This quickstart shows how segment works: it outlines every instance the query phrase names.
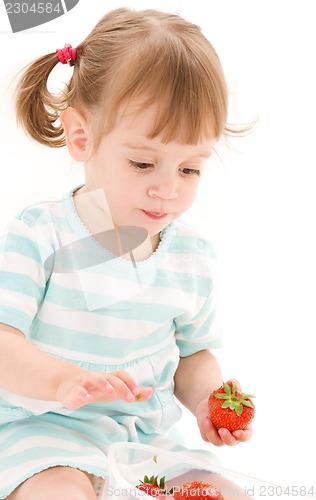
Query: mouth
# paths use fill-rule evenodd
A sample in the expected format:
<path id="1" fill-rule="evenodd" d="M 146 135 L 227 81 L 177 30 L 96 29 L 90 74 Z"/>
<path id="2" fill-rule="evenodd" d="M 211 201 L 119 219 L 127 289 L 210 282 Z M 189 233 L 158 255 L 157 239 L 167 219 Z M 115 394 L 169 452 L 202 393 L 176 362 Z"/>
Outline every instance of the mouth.
<path id="1" fill-rule="evenodd" d="M 165 213 L 157 212 L 152 212 L 144 210 L 142 211 L 146 214 L 145 215 L 152 219 L 156 220 L 160 220 L 164 218 L 169 214 Z"/>

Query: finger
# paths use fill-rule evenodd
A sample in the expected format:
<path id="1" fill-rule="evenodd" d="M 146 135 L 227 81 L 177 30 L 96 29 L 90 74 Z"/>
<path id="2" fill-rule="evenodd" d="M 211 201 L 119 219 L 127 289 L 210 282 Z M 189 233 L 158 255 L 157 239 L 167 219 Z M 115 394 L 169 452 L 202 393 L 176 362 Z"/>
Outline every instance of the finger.
<path id="1" fill-rule="evenodd" d="M 230 379 L 226 382 L 228 383 L 235 384 L 237 387 L 240 392 L 240 390 L 241 389 L 240 382 L 236 379 Z"/>
<path id="2" fill-rule="evenodd" d="M 150 387 L 139 387 L 134 379 L 129 373 L 124 370 L 116 371 L 110 373 L 110 375 L 115 375 L 120 380 L 125 383 L 128 390 L 125 395 L 125 399 L 130 402 L 137 401 L 143 401 L 149 399 L 153 393 L 153 389 Z"/>
<path id="3" fill-rule="evenodd" d="M 138 395 L 140 391 L 138 386 L 135 380 L 127 371 L 123 370 L 117 370 L 119 371 L 114 371 L 110 374 L 114 375 L 124 382 L 134 396 Z"/>
<path id="4" fill-rule="evenodd" d="M 94 398 L 84 387 L 80 386 L 75 386 L 66 397 L 65 406 L 70 409 L 77 409 L 86 404 L 93 402 Z"/>
<path id="5" fill-rule="evenodd" d="M 147 400 L 151 398 L 153 394 L 153 389 L 150 387 L 142 387 L 138 388 L 138 394 L 135 395 L 135 400 L 138 401 L 143 401 Z"/>
<path id="6" fill-rule="evenodd" d="M 204 441 L 208 441 L 208 437 L 207 437 L 210 431 L 210 427 L 209 420 L 208 418 L 204 418 L 202 421 L 200 426 L 200 430 L 201 436 Z"/>
<path id="7" fill-rule="evenodd" d="M 234 446 L 238 444 L 239 444 L 239 439 L 236 438 L 228 429 L 222 428 L 218 430 L 218 434 L 219 434 L 224 444 L 228 446 Z"/>
<path id="8" fill-rule="evenodd" d="M 111 396 L 114 392 L 114 387 L 103 373 L 95 373 L 91 372 L 87 377 L 83 385 L 87 390 L 90 393 L 96 396 L 106 394 Z"/>
<path id="9" fill-rule="evenodd" d="M 115 392 L 115 395 L 117 399 L 121 399 L 126 401 L 129 402 L 134 402 L 135 400 L 135 394 L 131 391 L 129 387 L 121 377 L 121 373 L 119 377 L 115 374 L 119 372 L 113 372 L 106 374 L 107 381 L 111 384 Z"/>
<path id="10" fill-rule="evenodd" d="M 247 429 L 243 430 L 239 430 L 235 431 L 232 433 L 235 438 L 241 442 L 245 442 L 249 440 L 252 436 L 253 431 L 252 426 L 249 426 Z"/>
<path id="11" fill-rule="evenodd" d="M 208 417 L 206 417 L 202 420 L 201 427 L 201 431 L 202 429 L 201 435 L 204 440 L 208 442 L 210 442 L 216 446 L 223 446 L 223 442 L 216 429 Z"/>

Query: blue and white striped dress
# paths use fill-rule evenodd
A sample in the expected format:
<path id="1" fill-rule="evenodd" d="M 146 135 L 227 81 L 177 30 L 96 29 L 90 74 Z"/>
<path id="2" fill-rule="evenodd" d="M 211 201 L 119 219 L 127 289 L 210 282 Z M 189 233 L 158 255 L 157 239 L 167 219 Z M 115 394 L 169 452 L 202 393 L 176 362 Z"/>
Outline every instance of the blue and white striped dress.
<path id="1" fill-rule="evenodd" d="M 173 424 L 180 419 L 181 411 L 173 396 L 173 378 L 180 356 L 186 356 L 203 349 L 218 347 L 220 342 L 215 324 L 214 272 L 216 259 L 213 246 L 187 226 L 176 221 L 163 230 L 159 246 L 152 256 L 145 261 L 134 263 L 112 255 L 91 236 L 80 220 L 76 212 L 71 191 L 60 199 L 36 204 L 25 209 L 9 223 L 1 242 L 0 285 L 0 321 L 18 329 L 39 349 L 89 370 L 100 371 L 127 370 L 141 386 L 151 386 L 156 389 L 151 399 L 138 403 L 115 402 L 89 404 L 78 410 L 68 410 L 55 401 L 42 401 L 31 399 L 0 389 L 0 498 L 4 498 L 25 480 L 38 472 L 57 465 L 71 466 L 101 477 L 107 477 L 107 448 L 113 441 L 129 441 L 145 443 L 169 449 L 178 449 L 172 433 Z M 72 261 L 80 254 L 81 267 Z M 88 244 L 87 248 L 80 248 L 81 241 Z M 72 253 L 61 252 L 70 248 L 74 249 Z M 64 267 L 59 263 L 62 255 Z"/>

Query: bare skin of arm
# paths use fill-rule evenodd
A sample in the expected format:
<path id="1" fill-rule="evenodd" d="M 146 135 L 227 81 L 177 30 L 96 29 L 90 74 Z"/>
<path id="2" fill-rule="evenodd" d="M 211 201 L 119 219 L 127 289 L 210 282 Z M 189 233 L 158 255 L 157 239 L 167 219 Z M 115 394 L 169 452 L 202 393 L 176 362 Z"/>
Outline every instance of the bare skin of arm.
<path id="1" fill-rule="evenodd" d="M 210 442 L 217 446 L 227 445 L 232 446 L 240 442 L 249 440 L 252 434 L 252 426 L 243 431 L 239 430 L 232 433 L 223 428 L 218 430 L 213 426 L 208 417 L 208 399 L 211 392 L 221 386 L 223 382 L 222 374 L 218 363 L 214 355 L 206 350 L 202 350 L 189 356 L 180 358 L 179 365 L 175 374 L 175 395 L 179 401 L 195 415 L 199 428 L 203 440 Z"/>

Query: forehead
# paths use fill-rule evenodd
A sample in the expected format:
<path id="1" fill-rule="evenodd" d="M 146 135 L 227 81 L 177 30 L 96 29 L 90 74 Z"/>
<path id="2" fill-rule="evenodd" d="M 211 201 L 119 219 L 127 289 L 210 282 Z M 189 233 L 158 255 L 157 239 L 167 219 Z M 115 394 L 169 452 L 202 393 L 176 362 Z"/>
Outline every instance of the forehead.
<path id="1" fill-rule="evenodd" d="M 118 114 L 115 128 L 117 137 L 120 137 L 122 143 L 139 144 L 147 145 L 151 147 L 155 145 L 166 145 L 173 143 L 188 149 L 206 151 L 210 152 L 216 140 L 211 126 L 209 131 L 202 140 L 195 144 L 189 143 L 181 139 L 181 130 L 185 129 L 187 125 L 183 122 L 183 128 L 179 127 L 178 135 L 171 140 L 166 140 L 164 133 L 153 136 L 152 132 L 155 127 L 160 111 L 159 104 L 152 104 L 146 107 L 143 100 L 137 99 L 124 106 L 121 106 Z"/>

